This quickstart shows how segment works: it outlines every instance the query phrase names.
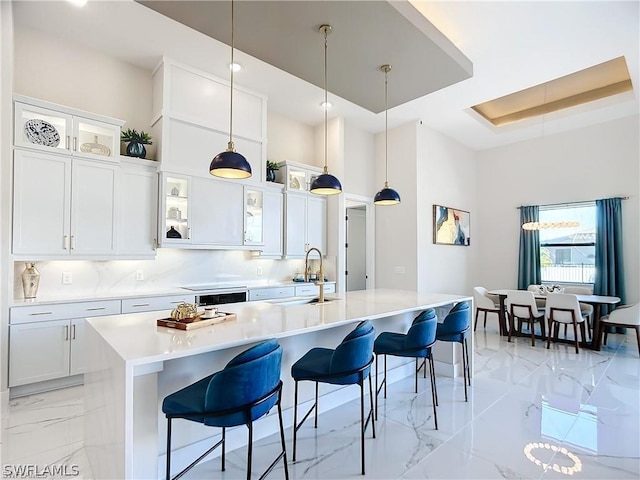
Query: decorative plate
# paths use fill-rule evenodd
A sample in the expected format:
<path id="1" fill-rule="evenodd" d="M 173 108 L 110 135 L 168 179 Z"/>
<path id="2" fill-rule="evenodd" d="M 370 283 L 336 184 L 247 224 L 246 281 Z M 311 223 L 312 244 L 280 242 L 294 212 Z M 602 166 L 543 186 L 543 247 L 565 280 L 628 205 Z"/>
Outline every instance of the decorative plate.
<path id="1" fill-rule="evenodd" d="M 24 129 L 26 137 L 31 143 L 51 147 L 57 147 L 60 142 L 60 135 L 56 128 L 50 123 L 40 119 L 29 119 L 25 124 Z"/>

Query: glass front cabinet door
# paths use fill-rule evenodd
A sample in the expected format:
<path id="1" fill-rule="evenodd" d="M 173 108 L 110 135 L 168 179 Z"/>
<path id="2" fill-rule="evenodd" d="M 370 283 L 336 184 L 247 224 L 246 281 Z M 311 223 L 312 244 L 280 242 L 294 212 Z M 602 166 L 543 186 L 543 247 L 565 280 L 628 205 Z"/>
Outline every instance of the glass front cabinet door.
<path id="1" fill-rule="evenodd" d="M 245 226 L 244 245 L 264 245 L 263 226 L 263 192 L 255 189 L 245 188 Z"/>
<path id="2" fill-rule="evenodd" d="M 161 232 L 161 243 L 171 244 L 174 243 L 190 243 L 189 206 L 189 178 L 178 176 L 168 175 L 164 177 L 163 213 L 163 232 Z"/>

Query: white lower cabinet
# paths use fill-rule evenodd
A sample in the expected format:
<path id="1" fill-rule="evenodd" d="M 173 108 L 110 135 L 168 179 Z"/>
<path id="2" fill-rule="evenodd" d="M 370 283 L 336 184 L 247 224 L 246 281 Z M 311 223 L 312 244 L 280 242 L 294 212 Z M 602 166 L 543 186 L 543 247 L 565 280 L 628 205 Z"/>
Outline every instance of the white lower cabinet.
<path id="1" fill-rule="evenodd" d="M 195 303 L 195 294 L 186 294 L 182 295 L 162 296 L 142 297 L 123 299 L 121 310 L 123 314 L 130 313 L 164 310 L 169 310 L 174 308 L 181 303 Z"/>
<path id="2" fill-rule="evenodd" d="M 283 286 L 281 287 L 275 287 L 253 288 L 249 289 L 249 301 L 266 300 L 271 299 L 292 297 L 295 296 L 295 287 L 291 286 Z"/>
<path id="3" fill-rule="evenodd" d="M 85 368 L 84 333 L 86 317 L 120 314 L 120 300 L 107 300 L 105 301 L 81 302 L 66 304 L 14 307 L 10 309 L 9 342 L 9 387 L 14 387 L 61 378 L 83 373 Z"/>

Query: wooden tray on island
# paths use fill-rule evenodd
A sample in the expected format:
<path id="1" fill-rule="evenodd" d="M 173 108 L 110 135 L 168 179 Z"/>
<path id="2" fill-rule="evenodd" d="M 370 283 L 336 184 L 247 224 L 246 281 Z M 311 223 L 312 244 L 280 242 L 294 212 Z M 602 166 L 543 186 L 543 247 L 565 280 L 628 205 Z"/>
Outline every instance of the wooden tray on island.
<path id="1" fill-rule="evenodd" d="M 205 327 L 237 319 L 236 313 L 229 313 L 219 312 L 215 317 L 209 318 L 203 318 L 200 316 L 180 320 L 176 320 L 169 318 L 157 319 L 157 326 L 172 328 L 183 330 L 188 330 Z"/>

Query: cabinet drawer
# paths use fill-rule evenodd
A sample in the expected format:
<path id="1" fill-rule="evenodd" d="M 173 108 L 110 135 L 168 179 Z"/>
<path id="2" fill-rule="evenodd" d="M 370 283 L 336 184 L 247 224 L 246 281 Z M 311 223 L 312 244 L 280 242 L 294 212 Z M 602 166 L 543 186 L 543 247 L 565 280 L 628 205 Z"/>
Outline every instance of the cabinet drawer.
<path id="1" fill-rule="evenodd" d="M 273 287 L 267 288 L 253 289 L 249 290 L 249 301 L 262 300 L 291 297 L 295 296 L 295 287 L 291 286 L 285 287 Z"/>
<path id="2" fill-rule="evenodd" d="M 10 324 L 16 324 L 47 321 L 63 319 L 82 318 L 120 314 L 120 300 L 106 300 L 104 301 L 97 301 L 47 305 L 38 305 L 15 307 L 10 308 Z"/>
<path id="3" fill-rule="evenodd" d="M 162 297 L 141 297 L 122 300 L 122 313 L 131 313 L 173 309 L 179 304 L 183 302 L 191 303 L 195 303 L 195 294 L 185 294 L 183 295 L 177 295 Z"/>
<path id="4" fill-rule="evenodd" d="M 336 289 L 336 284 L 334 283 L 325 283 L 324 290 L 324 292 L 325 294 L 330 293 L 335 293 Z"/>
<path id="5" fill-rule="evenodd" d="M 304 296 L 315 295 L 319 294 L 319 287 L 315 285 L 305 285 L 303 286 L 296 286 L 295 289 L 295 296 Z"/>

